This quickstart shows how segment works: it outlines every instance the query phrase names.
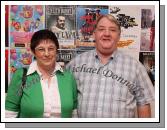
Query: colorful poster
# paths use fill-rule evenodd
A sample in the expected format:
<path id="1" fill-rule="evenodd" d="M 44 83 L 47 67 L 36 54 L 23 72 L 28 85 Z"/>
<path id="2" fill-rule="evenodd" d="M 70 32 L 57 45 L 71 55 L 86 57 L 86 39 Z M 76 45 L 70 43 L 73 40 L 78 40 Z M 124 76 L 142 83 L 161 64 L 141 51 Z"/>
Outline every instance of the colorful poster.
<path id="1" fill-rule="evenodd" d="M 90 47 L 94 46 L 94 41 L 92 33 L 93 35 L 93 33 L 97 18 L 103 14 L 108 14 L 108 6 L 98 6 L 94 5 L 90 6 L 88 5 L 84 5 L 86 6 L 78 6 L 77 9 L 77 33 L 76 46 L 78 47 L 83 46 Z"/>
<path id="2" fill-rule="evenodd" d="M 44 6 L 40 5 L 11 5 L 10 8 L 10 43 L 10 47 L 29 47 L 29 44 L 34 31 L 36 31 L 44 28 Z"/>
<path id="3" fill-rule="evenodd" d="M 118 49 L 123 51 L 129 55 L 132 56 L 138 60 L 139 56 L 140 46 L 140 28 L 141 18 L 140 7 L 142 6 L 133 6 L 129 5 L 121 6 L 116 6 L 112 5 L 114 6 L 110 6 L 110 14 L 114 16 L 119 21 L 121 28 L 121 34 L 120 41 L 118 43 Z"/>
<path id="4" fill-rule="evenodd" d="M 140 50 L 143 51 L 154 51 L 155 49 L 155 20 L 154 13 L 155 15 L 154 6 L 148 6 L 144 9 L 145 8 L 141 9 L 141 15 L 142 13 L 141 18 L 141 41 Z"/>
<path id="5" fill-rule="evenodd" d="M 76 35 L 76 15 L 75 17 L 76 11 L 75 13 L 76 9 L 75 6 L 69 6 L 51 5 L 47 5 L 46 8 L 46 28 L 50 29 L 51 31 L 55 33 L 58 38 L 59 44 L 60 44 L 60 48 L 68 49 L 71 48 L 75 48 L 75 40 L 74 42 Z"/>
<path id="6" fill-rule="evenodd" d="M 9 57 L 8 53 L 9 51 L 6 47 L 5 52 L 5 94 L 7 92 L 8 88 L 8 72 L 9 66 L 8 65 Z"/>
<path id="7" fill-rule="evenodd" d="M 31 64 L 33 60 L 33 56 L 29 48 L 26 48 L 22 49 L 18 48 L 16 49 L 10 49 L 10 80 L 12 76 L 12 75 L 18 68 L 27 67 Z"/>
<path id="8" fill-rule="evenodd" d="M 9 29 L 8 27 L 9 27 L 8 23 L 9 15 L 9 5 L 5 5 L 5 47 L 8 47 L 9 45 L 9 37 L 8 33 Z"/>
<path id="9" fill-rule="evenodd" d="M 155 53 L 153 52 L 140 52 L 140 54 L 139 58 L 140 62 L 144 65 L 147 71 L 151 81 L 152 81 L 153 85 L 156 83 L 154 83 L 155 81 Z"/>

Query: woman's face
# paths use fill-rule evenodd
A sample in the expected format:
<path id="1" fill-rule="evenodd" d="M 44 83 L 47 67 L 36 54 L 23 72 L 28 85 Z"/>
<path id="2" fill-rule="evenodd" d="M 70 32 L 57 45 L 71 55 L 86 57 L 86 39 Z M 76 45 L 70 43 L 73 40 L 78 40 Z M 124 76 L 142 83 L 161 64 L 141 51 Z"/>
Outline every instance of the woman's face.
<path id="1" fill-rule="evenodd" d="M 56 46 L 53 41 L 52 41 L 48 39 L 49 40 L 44 40 L 40 41 L 40 43 L 36 46 L 34 54 L 35 58 L 36 56 L 37 64 L 42 68 L 46 68 L 48 69 L 54 65 L 56 61 L 56 53 L 57 49 Z"/>

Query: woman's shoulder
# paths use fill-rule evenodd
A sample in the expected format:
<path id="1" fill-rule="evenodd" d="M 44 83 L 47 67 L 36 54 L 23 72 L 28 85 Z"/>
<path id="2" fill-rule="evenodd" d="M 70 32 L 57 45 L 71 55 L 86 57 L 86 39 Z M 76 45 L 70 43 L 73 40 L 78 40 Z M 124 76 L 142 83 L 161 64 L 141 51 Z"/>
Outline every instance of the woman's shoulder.
<path id="1" fill-rule="evenodd" d="M 26 71 L 27 73 L 28 68 L 23 68 L 25 67 L 21 68 L 17 68 L 17 70 L 13 73 L 13 77 L 18 77 L 18 78 L 23 76 L 23 72 Z"/>
<path id="2" fill-rule="evenodd" d="M 66 82 L 76 81 L 75 80 L 75 78 L 73 74 L 71 74 L 73 73 L 68 70 L 63 70 L 63 72 L 60 72 L 60 70 L 57 74 L 56 72 L 56 75 L 58 79 L 58 80 L 62 80 Z"/>
<path id="3" fill-rule="evenodd" d="M 63 71 L 58 73 L 58 74 L 63 76 L 65 78 L 71 78 L 69 79 L 73 78 L 74 78 L 74 77 L 73 73 L 69 70 L 68 69 L 64 69 Z"/>
<path id="4" fill-rule="evenodd" d="M 66 69 L 64 69 L 62 73 L 64 74 L 62 75 L 66 75 L 73 76 L 72 72 L 70 70 Z"/>
<path id="5" fill-rule="evenodd" d="M 21 75 L 23 72 L 23 68 L 17 68 L 17 69 L 14 73 L 14 75 Z"/>

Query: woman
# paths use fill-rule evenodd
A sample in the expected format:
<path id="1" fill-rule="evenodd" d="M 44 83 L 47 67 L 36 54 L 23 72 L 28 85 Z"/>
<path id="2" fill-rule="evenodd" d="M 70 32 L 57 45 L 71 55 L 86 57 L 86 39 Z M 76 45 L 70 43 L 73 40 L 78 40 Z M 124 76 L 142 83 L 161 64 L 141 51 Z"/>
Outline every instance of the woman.
<path id="1" fill-rule="evenodd" d="M 6 99 L 5 105 L 6 113 L 5 111 L 6 117 L 12 117 L 35 118 L 40 118 L 63 117 L 68 117 L 76 116 L 77 101 L 77 97 L 76 82 L 72 74 L 68 71 L 63 70 L 60 65 L 56 62 L 56 58 L 57 52 L 59 45 L 57 38 L 54 33 L 48 30 L 42 30 L 35 32 L 33 36 L 32 36 L 30 48 L 35 57 L 35 61 L 31 63 L 27 71 L 26 78 L 26 83 L 23 88 L 22 94 L 17 93 L 22 83 L 23 69 L 18 69 L 14 74 L 10 84 Z"/>

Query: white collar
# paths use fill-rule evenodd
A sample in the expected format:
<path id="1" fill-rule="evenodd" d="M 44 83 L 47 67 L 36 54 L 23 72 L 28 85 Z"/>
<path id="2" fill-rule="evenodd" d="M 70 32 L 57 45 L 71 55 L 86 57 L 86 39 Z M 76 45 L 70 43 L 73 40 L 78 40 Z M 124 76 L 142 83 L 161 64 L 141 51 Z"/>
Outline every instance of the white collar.
<path id="1" fill-rule="evenodd" d="M 29 75 L 35 72 L 36 70 L 37 72 L 40 76 L 42 75 L 38 68 L 37 63 L 37 61 L 33 61 L 30 65 L 28 71 L 27 70 L 27 75 Z M 59 71 L 63 73 L 63 69 L 62 68 L 58 62 L 56 62 L 55 68 L 53 73 L 56 73 L 54 72 Z"/>

